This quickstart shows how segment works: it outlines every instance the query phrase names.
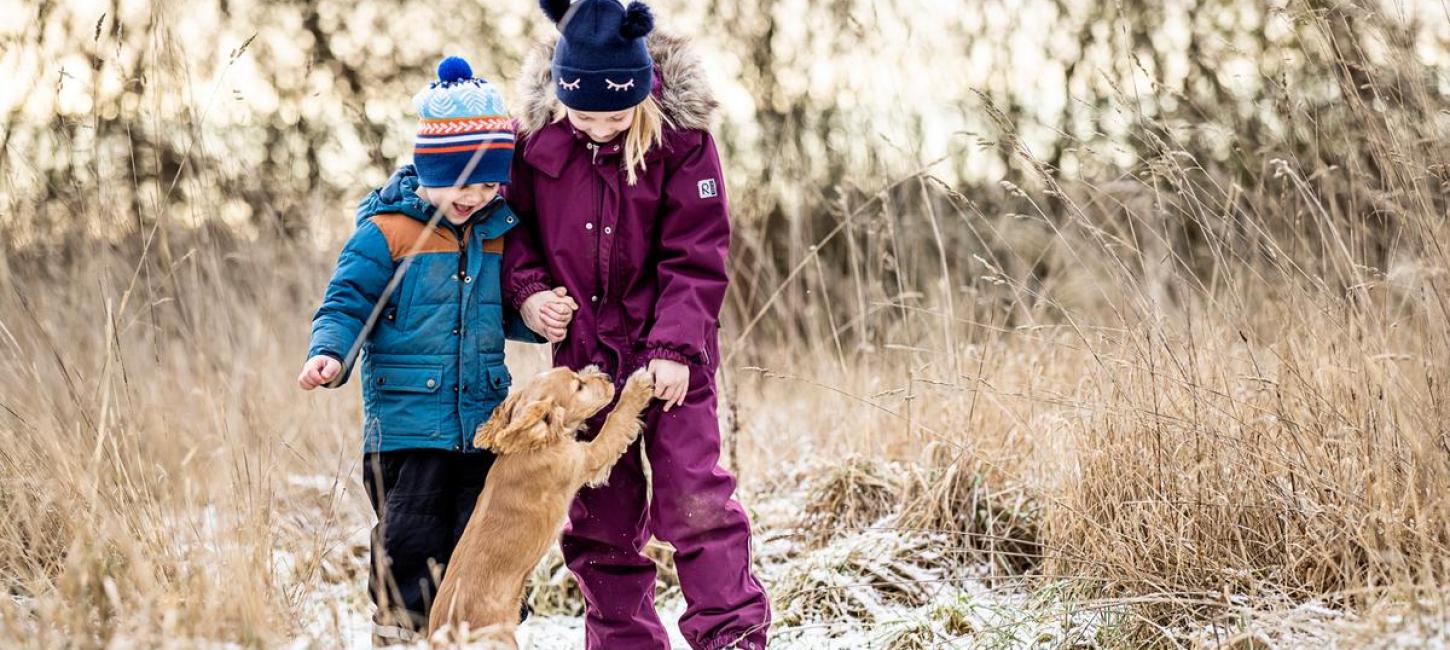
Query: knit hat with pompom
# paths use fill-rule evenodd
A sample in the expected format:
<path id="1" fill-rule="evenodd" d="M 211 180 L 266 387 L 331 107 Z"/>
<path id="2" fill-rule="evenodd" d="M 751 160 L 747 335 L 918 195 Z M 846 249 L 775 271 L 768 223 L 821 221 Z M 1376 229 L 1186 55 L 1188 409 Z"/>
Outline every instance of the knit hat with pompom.
<path id="1" fill-rule="evenodd" d="M 422 187 L 449 187 L 491 182 L 507 183 L 515 144 L 513 124 L 500 93 L 485 80 L 474 77 L 470 65 L 461 57 L 447 57 L 437 67 L 438 78 L 413 98 L 420 120 L 414 148 L 414 162 Z"/>
<path id="2" fill-rule="evenodd" d="M 644 101 L 651 93 L 653 82 L 653 62 L 646 45 L 646 37 L 654 28 L 654 18 L 650 8 L 642 2 L 635 0 L 626 5 L 616 0 L 541 0 L 540 4 L 547 16 L 555 22 L 561 33 L 552 62 L 552 79 L 557 97 L 565 106 L 577 110 L 596 112 L 612 112 L 630 108 Z"/>

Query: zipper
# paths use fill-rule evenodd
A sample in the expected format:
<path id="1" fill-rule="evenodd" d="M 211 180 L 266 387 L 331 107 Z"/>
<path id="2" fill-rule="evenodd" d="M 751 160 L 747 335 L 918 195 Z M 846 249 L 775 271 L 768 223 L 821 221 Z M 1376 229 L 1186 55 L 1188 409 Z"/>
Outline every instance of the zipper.
<path id="1" fill-rule="evenodd" d="M 473 281 L 468 276 L 468 249 L 474 226 L 486 220 L 502 203 L 502 197 L 496 196 L 479 211 L 481 212 L 460 229 L 452 228 L 458 243 L 459 253 L 457 271 L 459 316 L 457 324 L 458 332 L 459 373 L 457 379 L 458 397 L 455 401 L 459 406 L 466 395 L 466 387 L 463 382 L 465 377 L 461 361 L 469 355 L 465 345 L 467 339 L 466 328 L 468 304 L 465 300 L 465 285 Z M 468 432 L 464 430 L 462 409 L 458 407 L 458 414 L 461 436 L 454 449 L 461 451 L 467 447 Z"/>
<path id="2" fill-rule="evenodd" d="M 599 145 L 590 141 L 587 146 L 591 152 L 591 163 L 597 166 L 597 157 L 599 150 Z"/>
<path id="3" fill-rule="evenodd" d="M 463 383 L 465 375 L 461 361 L 466 357 L 465 343 L 467 339 L 465 330 L 467 305 L 464 299 L 467 269 L 467 248 L 473 224 L 469 224 L 460 231 L 454 231 L 459 245 L 458 277 L 458 304 L 459 314 L 457 322 L 459 359 L 459 371 L 456 381 L 458 392 L 455 401 L 455 409 L 458 415 L 461 436 L 455 448 L 461 452 L 466 448 L 467 433 L 464 429 L 461 405 L 466 395 L 466 387 Z"/>
<path id="4" fill-rule="evenodd" d="M 488 219 L 492 214 L 502 203 L 501 197 L 497 196 L 480 209 L 479 213 L 463 226 L 461 230 L 455 228 L 453 231 L 458 240 L 459 252 L 458 272 L 460 300 L 462 300 L 463 287 L 462 283 L 466 277 L 468 257 L 467 247 L 471 237 L 472 227 Z M 460 311 L 460 321 L 463 321 L 463 313 Z"/>
<path id="5" fill-rule="evenodd" d="M 604 257 L 602 250 L 604 241 L 602 235 L 604 224 L 603 216 L 605 185 L 601 175 L 595 172 L 595 187 L 596 221 L 600 226 L 595 232 L 594 240 L 598 263 L 596 270 L 596 276 L 599 280 L 595 287 L 600 301 L 594 308 L 596 312 L 601 308 L 607 294 L 607 285 L 605 279 L 607 275 L 609 260 Z M 597 157 L 599 145 L 591 145 Z"/>
<path id="6" fill-rule="evenodd" d="M 471 225 L 460 232 L 455 232 L 456 237 L 458 238 L 459 254 L 458 262 L 459 298 L 461 302 L 463 295 L 463 284 L 467 277 L 467 240 L 470 235 Z M 463 317 L 460 313 L 460 321 Z"/>

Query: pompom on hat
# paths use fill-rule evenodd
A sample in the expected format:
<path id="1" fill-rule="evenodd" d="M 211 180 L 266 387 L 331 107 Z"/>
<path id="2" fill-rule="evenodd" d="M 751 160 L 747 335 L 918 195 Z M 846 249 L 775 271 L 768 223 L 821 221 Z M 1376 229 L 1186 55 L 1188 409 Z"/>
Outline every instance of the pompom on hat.
<path id="1" fill-rule="evenodd" d="M 557 97 L 565 106 L 577 110 L 596 112 L 612 112 L 635 107 L 649 96 L 653 85 L 653 62 L 646 45 L 646 37 L 654 28 L 654 17 L 649 7 L 638 0 L 625 5 L 617 0 L 541 0 L 540 4 L 545 14 L 555 23 L 561 33 L 552 62 L 552 79 Z"/>
<path id="2" fill-rule="evenodd" d="M 437 67 L 438 79 L 412 98 L 420 119 L 414 150 L 414 164 L 418 172 L 420 184 L 425 187 L 450 187 L 492 182 L 507 183 L 515 144 L 513 124 L 501 95 L 493 86 L 483 79 L 475 78 L 468 62 L 460 57 L 447 57 Z"/>

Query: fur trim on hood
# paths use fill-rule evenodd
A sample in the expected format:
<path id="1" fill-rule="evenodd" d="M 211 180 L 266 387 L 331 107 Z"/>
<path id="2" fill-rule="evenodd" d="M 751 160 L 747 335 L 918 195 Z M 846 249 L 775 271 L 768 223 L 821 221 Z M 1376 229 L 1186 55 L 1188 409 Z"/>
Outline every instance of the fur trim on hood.
<path id="1" fill-rule="evenodd" d="M 654 62 L 657 76 L 661 78 L 661 87 L 657 95 L 664 115 L 670 124 L 679 129 L 708 129 L 718 103 L 713 95 L 700 62 L 685 38 L 657 29 L 647 37 L 647 45 Z M 534 46 L 524 60 L 520 84 L 522 106 L 520 121 L 521 132 L 525 135 L 535 133 L 550 123 L 559 105 L 552 82 L 551 65 L 557 38 Z"/>

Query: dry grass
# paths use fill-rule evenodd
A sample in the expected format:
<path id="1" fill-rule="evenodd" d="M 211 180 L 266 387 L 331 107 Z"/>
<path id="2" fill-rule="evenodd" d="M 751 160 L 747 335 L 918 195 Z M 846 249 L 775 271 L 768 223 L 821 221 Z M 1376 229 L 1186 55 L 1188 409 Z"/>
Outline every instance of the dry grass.
<path id="1" fill-rule="evenodd" d="M 819 625 L 880 623 L 886 645 L 1065 643 L 1132 646 L 1443 637 L 1450 569 L 1450 288 L 1449 117 L 1441 91 L 1396 41 L 1370 56 L 1344 35 L 1351 7 L 1294 2 L 1305 55 L 1318 77 L 1284 81 L 1264 110 L 1283 131 L 1246 134 L 1218 156 L 1195 126 L 1121 114 L 1137 159 L 1129 169 L 1090 165 L 1071 178 L 1027 150 L 1005 112 L 982 144 L 1010 152 L 1012 167 L 998 188 L 950 186 L 923 172 L 840 192 L 832 226 L 819 234 L 800 227 L 782 264 L 741 235 L 756 256 L 738 263 L 724 338 L 728 457 L 754 507 L 772 493 L 798 498 L 790 515 L 761 528 L 783 634 Z M 220 227 L 152 230 L 166 215 L 129 215 L 148 224 L 123 242 L 56 242 L 0 253 L 0 645 L 41 648 L 234 642 L 251 648 L 333 641 L 364 612 L 359 559 L 370 518 L 358 481 L 356 392 L 301 394 L 292 384 L 335 243 L 235 235 Z M 577 593 L 558 565 L 542 565 L 531 597 L 541 613 L 578 613 Z M 542 350 L 514 350 L 519 374 L 542 363 Z M 1014 590 L 1018 609 L 997 609 L 987 590 Z M 1126 113 L 1145 98 L 1135 89 L 1113 99 Z M 1153 102 L 1185 99 L 1148 83 Z M 1302 100 L 1329 87 L 1338 102 Z M 1088 143 L 1066 142 L 1088 161 Z"/>
<path id="2" fill-rule="evenodd" d="M 849 458 L 823 468 L 808 487 L 802 507 L 803 516 L 798 525 L 802 542 L 813 547 L 820 547 L 837 535 L 858 531 L 878 524 L 883 517 L 894 512 L 898 503 L 901 466 L 859 458 Z"/>
<path id="3" fill-rule="evenodd" d="M 904 504 L 896 520 L 902 531 L 938 533 L 951 537 L 958 552 L 951 558 L 961 565 L 978 566 L 986 563 L 995 575 L 1017 576 L 1034 571 L 1042 558 L 1039 515 L 1040 503 L 1024 485 L 1009 483 L 971 461 L 966 455 L 939 444 L 930 448 L 933 452 L 912 475 L 912 479 L 900 495 L 899 502 Z"/>
<path id="4" fill-rule="evenodd" d="M 1279 287 L 1282 297 L 1242 312 L 1203 309 L 1117 327 L 1066 325 L 961 330 L 957 364 L 911 362 L 912 352 L 877 355 L 842 373 L 829 356 L 801 358 L 792 373 L 730 371 L 739 418 L 737 467 L 752 495 L 771 487 L 778 472 L 808 458 L 828 469 L 807 483 L 796 525 L 812 543 L 796 539 L 789 565 L 771 581 L 784 628 L 872 616 L 871 608 L 921 608 L 925 627 L 896 628 L 903 646 L 959 626 L 943 606 L 955 597 L 919 584 L 960 584 L 966 576 L 1019 582 L 1021 590 L 1052 588 L 1064 600 L 1132 608 L 1130 644 L 1189 621 L 1219 621 L 1248 609 L 1314 600 L 1348 611 L 1407 596 L 1435 597 L 1445 576 L 1447 466 L 1442 392 L 1447 327 L 1427 280 L 1423 302 L 1407 306 L 1379 284 L 1363 307 L 1325 291 Z M 291 386 L 310 301 L 326 271 L 312 254 L 269 243 L 232 257 L 195 252 L 169 273 L 126 292 L 132 274 L 124 254 L 99 253 L 59 278 L 15 264 L 4 297 L 1 542 L 7 598 L 0 607 L 0 634 L 8 646 L 100 645 L 115 639 L 226 639 L 263 647 L 328 628 L 306 607 L 337 582 L 361 583 L 355 538 L 369 523 L 355 480 L 355 395 L 301 396 Z M 545 612 L 578 612 L 566 580 L 555 570 L 555 590 L 535 590 Z M 979 634 L 1017 620 L 1000 613 Z"/>
<path id="5" fill-rule="evenodd" d="M 533 614 L 544 616 L 584 616 L 583 596 L 573 575 L 564 562 L 562 554 L 556 546 L 543 558 L 530 577 L 525 597 Z M 673 547 L 652 539 L 645 549 L 645 554 L 655 561 L 657 567 L 656 592 L 656 603 L 663 603 L 679 597 L 679 586 L 673 563 Z"/>
<path id="6" fill-rule="evenodd" d="M 0 536 L 6 557 L 7 623 L 0 631 L 7 644 L 50 646 L 65 638 L 80 645 L 103 645 L 111 638 L 230 638 L 255 645 L 278 640 L 308 589 L 318 585 L 323 557 L 335 550 L 344 534 L 331 482 L 348 483 L 355 465 L 348 442 L 353 400 L 299 400 L 282 369 L 293 365 L 301 342 L 293 320 L 273 316 L 294 309 L 298 277 L 312 290 L 321 267 L 301 265 L 287 250 L 275 249 L 235 261 L 196 253 L 161 277 L 139 278 L 135 287 L 121 256 L 103 252 L 73 265 L 62 278 L 45 279 L 38 273 L 5 288 L 1 399 L 6 416 L 0 426 L 0 473 L 4 482 Z M 327 490 L 293 484 L 293 476 L 321 477 Z M 254 279 L 256 284 L 229 281 L 238 276 Z"/>
<path id="7" fill-rule="evenodd" d="M 1133 363 L 1090 387 L 1102 407 L 1080 423 L 1076 459 L 1081 464 L 1060 508 L 1049 511 L 1047 538 L 1066 557 L 1092 557 L 1091 564 L 1064 559 L 1053 564 L 1065 572 L 1085 572 L 1100 578 L 1109 592 L 1170 594 L 1219 608 L 1226 594 L 1285 596 L 1298 600 L 1328 597 L 1344 605 L 1401 586 L 1441 584 L 1446 575 L 1450 523 L 1443 495 L 1450 472 L 1443 421 L 1436 414 L 1444 342 L 1400 337 L 1369 343 L 1352 319 L 1347 326 L 1314 313 L 1312 322 L 1287 327 L 1316 334 L 1258 346 L 1234 332 L 1200 326 L 1192 337 L 1142 339 L 1120 355 Z"/>

